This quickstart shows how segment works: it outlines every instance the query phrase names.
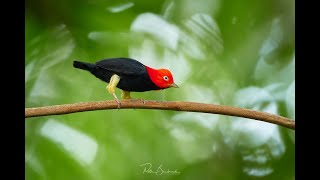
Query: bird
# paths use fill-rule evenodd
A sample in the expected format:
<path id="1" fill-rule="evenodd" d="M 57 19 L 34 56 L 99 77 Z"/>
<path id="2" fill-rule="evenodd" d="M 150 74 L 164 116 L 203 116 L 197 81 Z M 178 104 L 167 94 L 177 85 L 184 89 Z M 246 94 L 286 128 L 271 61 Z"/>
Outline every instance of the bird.
<path id="1" fill-rule="evenodd" d="M 117 103 L 119 109 L 121 106 L 121 102 L 115 93 L 116 87 L 122 90 L 121 98 L 125 100 L 126 99 L 131 99 L 130 92 L 142 92 L 156 90 L 161 90 L 169 88 L 179 88 L 179 86 L 175 83 L 171 72 L 167 69 L 155 69 L 145 65 L 134 59 L 128 58 L 109 58 L 107 59 L 100 60 L 94 63 L 84 62 L 77 60 L 73 61 L 73 67 L 87 71 L 94 75 L 97 78 L 103 81 L 108 83 L 106 90 L 111 94 L 112 94 Z"/>

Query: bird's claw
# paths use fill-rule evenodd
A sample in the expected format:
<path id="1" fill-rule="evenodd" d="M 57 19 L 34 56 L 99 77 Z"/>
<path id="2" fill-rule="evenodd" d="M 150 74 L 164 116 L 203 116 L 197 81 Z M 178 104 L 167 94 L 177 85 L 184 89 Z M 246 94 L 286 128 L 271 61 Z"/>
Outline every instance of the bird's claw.
<path id="1" fill-rule="evenodd" d="M 118 99 L 115 93 L 112 93 L 112 94 L 114 98 L 117 103 L 118 107 L 117 105 L 117 109 L 120 109 L 122 105 L 121 101 Z"/>
<path id="2" fill-rule="evenodd" d="M 121 101 L 119 99 L 115 99 L 117 103 L 118 107 L 117 105 L 117 109 L 120 109 L 122 105 Z"/>

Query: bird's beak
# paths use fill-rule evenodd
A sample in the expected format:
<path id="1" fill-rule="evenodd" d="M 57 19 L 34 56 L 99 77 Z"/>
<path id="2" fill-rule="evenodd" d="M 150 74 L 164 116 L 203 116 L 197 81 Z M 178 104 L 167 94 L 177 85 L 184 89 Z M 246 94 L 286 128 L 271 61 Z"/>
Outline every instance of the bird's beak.
<path id="1" fill-rule="evenodd" d="M 170 85 L 169 86 L 169 87 L 178 88 L 180 87 L 176 84 L 174 83 Z"/>

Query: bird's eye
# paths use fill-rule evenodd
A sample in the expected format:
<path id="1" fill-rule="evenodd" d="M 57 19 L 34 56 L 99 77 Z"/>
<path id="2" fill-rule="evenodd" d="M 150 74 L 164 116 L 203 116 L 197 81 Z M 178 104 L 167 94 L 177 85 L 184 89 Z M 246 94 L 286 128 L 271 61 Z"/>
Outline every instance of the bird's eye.
<path id="1" fill-rule="evenodd" d="M 163 78 L 166 82 L 167 81 L 169 80 L 168 76 L 164 76 Z"/>

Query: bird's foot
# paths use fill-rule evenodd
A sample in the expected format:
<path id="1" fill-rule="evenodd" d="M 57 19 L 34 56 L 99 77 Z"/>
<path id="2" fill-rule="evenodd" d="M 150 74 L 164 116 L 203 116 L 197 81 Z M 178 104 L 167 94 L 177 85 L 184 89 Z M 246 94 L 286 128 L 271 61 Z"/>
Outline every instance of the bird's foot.
<path id="1" fill-rule="evenodd" d="M 120 100 L 119 99 L 115 99 L 117 103 L 118 107 L 116 108 L 119 110 L 121 108 L 122 104 Z"/>
<path id="2" fill-rule="evenodd" d="M 116 101 L 118 106 L 117 109 L 120 109 L 122 105 L 121 101 L 118 99 L 115 93 L 112 93 L 112 94 Z"/>

